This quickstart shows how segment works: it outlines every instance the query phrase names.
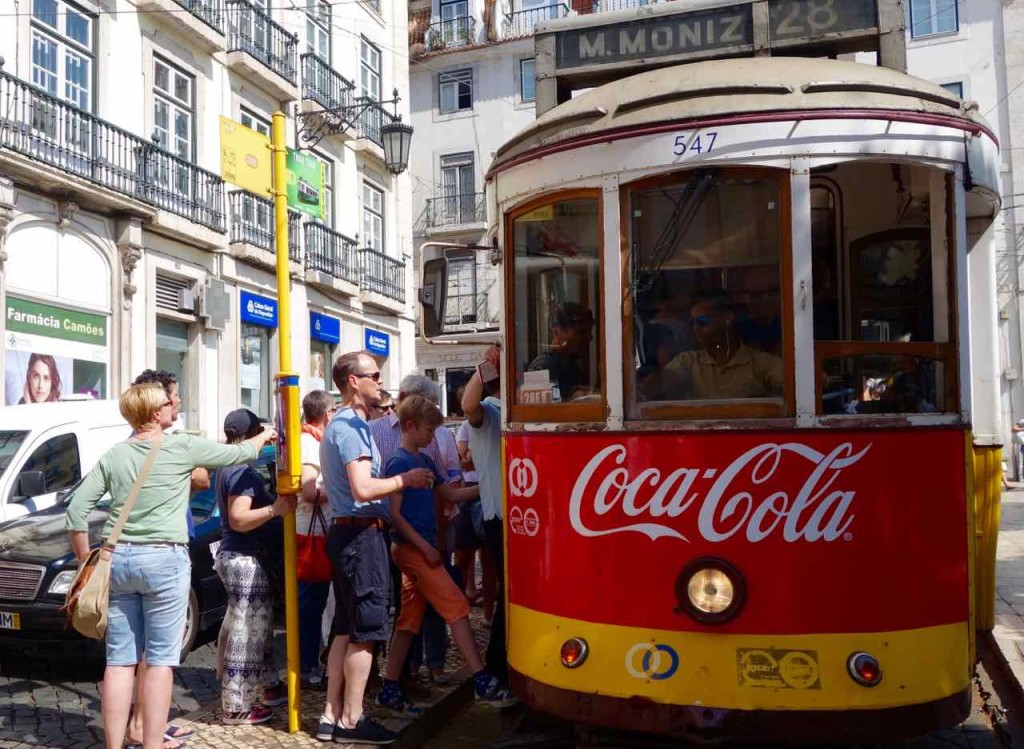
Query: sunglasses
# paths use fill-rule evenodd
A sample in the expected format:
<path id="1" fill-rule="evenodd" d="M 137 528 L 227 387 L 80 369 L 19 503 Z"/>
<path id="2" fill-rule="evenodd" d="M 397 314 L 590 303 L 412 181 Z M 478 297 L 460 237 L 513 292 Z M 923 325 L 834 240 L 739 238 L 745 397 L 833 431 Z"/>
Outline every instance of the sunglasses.
<path id="1" fill-rule="evenodd" d="M 380 410 L 386 412 L 394 411 L 395 410 L 395 406 L 391 404 L 388 405 L 384 405 L 380 406 L 379 407 Z"/>
<path id="2" fill-rule="evenodd" d="M 368 378 L 372 379 L 375 383 L 380 383 L 381 379 L 381 375 L 380 370 L 372 373 L 360 373 L 352 375 L 358 379 Z"/>

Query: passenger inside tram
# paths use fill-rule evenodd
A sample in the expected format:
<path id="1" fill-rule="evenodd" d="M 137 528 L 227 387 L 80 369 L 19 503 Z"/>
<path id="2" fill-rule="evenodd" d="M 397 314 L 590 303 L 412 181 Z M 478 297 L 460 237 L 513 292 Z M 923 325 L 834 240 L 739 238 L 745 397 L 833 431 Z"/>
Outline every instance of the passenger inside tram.
<path id="1" fill-rule="evenodd" d="M 689 321 L 699 349 L 680 352 L 639 382 L 640 391 L 648 400 L 713 400 L 781 396 L 784 379 L 784 365 L 780 357 L 745 344 L 738 331 L 737 317 L 732 300 L 723 289 L 704 291 L 696 297 L 690 311 Z"/>
<path id="2" fill-rule="evenodd" d="M 547 372 L 548 381 L 557 385 L 560 400 L 573 400 L 590 393 L 591 389 L 584 379 L 583 367 L 593 339 L 594 317 L 591 311 L 582 305 L 574 302 L 566 302 L 556 306 L 550 315 L 550 348 L 537 356 L 527 367 L 528 372 Z"/>

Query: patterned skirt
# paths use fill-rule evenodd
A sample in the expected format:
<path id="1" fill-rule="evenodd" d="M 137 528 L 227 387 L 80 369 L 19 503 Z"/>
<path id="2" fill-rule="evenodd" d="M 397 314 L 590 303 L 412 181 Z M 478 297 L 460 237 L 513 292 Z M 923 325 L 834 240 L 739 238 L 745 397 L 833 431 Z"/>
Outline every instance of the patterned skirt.
<path id="1" fill-rule="evenodd" d="M 268 577 L 255 557 L 233 552 L 220 552 L 216 557 L 215 568 L 226 590 L 228 598 L 227 610 L 220 632 L 223 653 L 222 676 L 222 707 L 226 713 L 244 712 L 261 703 L 264 689 L 279 684 L 279 679 L 273 652 L 273 605 Z"/>

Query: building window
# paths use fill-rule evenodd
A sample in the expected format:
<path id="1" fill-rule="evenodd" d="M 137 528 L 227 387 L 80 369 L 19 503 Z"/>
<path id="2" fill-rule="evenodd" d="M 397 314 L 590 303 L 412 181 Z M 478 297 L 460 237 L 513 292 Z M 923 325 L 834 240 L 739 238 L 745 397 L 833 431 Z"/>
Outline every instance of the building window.
<path id="1" fill-rule="evenodd" d="M 188 361 L 189 341 L 189 326 L 186 322 L 158 317 L 156 321 L 156 369 L 173 373 L 176 377 L 178 382 L 178 392 L 183 401 L 182 418 L 185 419 L 184 405 L 189 397 Z M 187 428 L 187 420 L 182 425 Z"/>
<path id="2" fill-rule="evenodd" d="M 468 69 L 439 73 L 438 79 L 439 83 L 439 100 L 441 113 L 451 113 L 460 111 L 471 110 L 473 105 L 472 86 L 472 70 Z"/>
<path id="3" fill-rule="evenodd" d="M 470 35 L 468 3 L 464 0 L 456 0 L 452 2 L 442 1 L 440 5 L 441 25 L 440 31 L 444 42 L 449 43 L 469 43 L 473 41 Z"/>
<path id="4" fill-rule="evenodd" d="M 194 157 L 193 130 L 193 119 L 194 115 L 193 94 L 194 82 L 192 77 L 164 60 L 154 56 L 154 131 L 158 145 L 170 151 L 183 160 L 191 162 Z"/>
<path id="5" fill-rule="evenodd" d="M 318 55 L 324 62 L 331 63 L 331 43 L 330 39 L 331 19 L 331 6 L 322 0 L 306 0 L 306 27 L 307 51 Z"/>
<path id="6" fill-rule="evenodd" d="M 449 270 L 447 296 L 445 308 L 445 321 L 446 325 L 456 326 L 477 323 L 476 305 L 477 291 L 476 287 L 475 256 L 471 256 L 459 258 L 449 257 Z"/>
<path id="7" fill-rule="evenodd" d="M 363 246 L 382 252 L 385 248 L 383 227 L 384 223 L 384 216 L 383 191 L 364 181 L 363 186 L 363 235 L 364 239 Z"/>
<path id="8" fill-rule="evenodd" d="M 526 102 L 532 102 L 536 100 L 535 81 L 535 58 L 520 60 L 519 71 L 520 83 L 521 101 Z"/>
<path id="9" fill-rule="evenodd" d="M 92 109 L 93 46 L 94 20 L 72 4 L 57 0 L 32 0 L 32 82 L 50 94 L 87 111 Z"/>
<path id="10" fill-rule="evenodd" d="M 918 38 L 932 35 L 956 32 L 958 28 L 958 17 L 957 0 L 911 0 L 910 4 L 911 28 L 911 38 Z"/>
<path id="11" fill-rule="evenodd" d="M 945 89 L 952 94 L 961 99 L 964 99 L 964 90 L 962 82 L 956 81 L 958 82 L 952 82 L 941 84 L 941 87 Z"/>
<path id="12" fill-rule="evenodd" d="M 474 222 L 475 218 L 475 180 L 474 157 L 472 152 L 441 156 L 441 190 L 443 216 L 438 217 L 441 221 L 440 225 L 450 225 Z"/>
<path id="13" fill-rule="evenodd" d="M 240 385 L 241 405 L 264 417 L 271 416 L 270 399 L 270 330 L 263 326 L 244 323 L 241 326 L 241 348 Z"/>
<path id="14" fill-rule="evenodd" d="M 269 138 L 271 133 L 271 125 L 269 120 L 242 107 L 240 114 L 240 121 L 242 125 L 255 131 Z"/>
<path id="15" fill-rule="evenodd" d="M 320 153 L 312 152 L 312 156 L 318 160 L 323 166 L 323 191 L 321 197 L 321 203 L 323 207 L 323 213 L 322 222 L 328 226 L 334 227 L 333 188 L 334 168 L 334 164 L 332 160 Z"/>
<path id="16" fill-rule="evenodd" d="M 361 38 L 361 63 L 360 92 L 362 96 L 366 96 L 376 101 L 381 101 L 381 55 L 380 50 L 366 39 Z"/>

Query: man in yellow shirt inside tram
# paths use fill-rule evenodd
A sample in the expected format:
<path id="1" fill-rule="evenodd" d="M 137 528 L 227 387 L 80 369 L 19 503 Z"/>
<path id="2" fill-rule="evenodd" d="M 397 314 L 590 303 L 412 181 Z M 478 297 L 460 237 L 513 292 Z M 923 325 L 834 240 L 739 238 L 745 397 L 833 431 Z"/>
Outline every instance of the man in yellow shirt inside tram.
<path id="1" fill-rule="evenodd" d="M 690 319 L 695 339 L 702 348 L 678 353 L 665 366 L 642 380 L 639 388 L 646 400 L 718 400 L 782 396 L 784 368 L 781 357 L 749 347 L 741 340 L 736 328 L 736 318 L 729 297 L 724 291 L 716 290 L 698 295 L 691 308 Z"/>

